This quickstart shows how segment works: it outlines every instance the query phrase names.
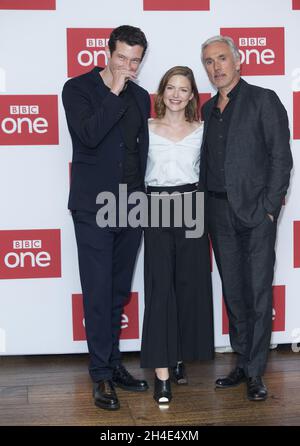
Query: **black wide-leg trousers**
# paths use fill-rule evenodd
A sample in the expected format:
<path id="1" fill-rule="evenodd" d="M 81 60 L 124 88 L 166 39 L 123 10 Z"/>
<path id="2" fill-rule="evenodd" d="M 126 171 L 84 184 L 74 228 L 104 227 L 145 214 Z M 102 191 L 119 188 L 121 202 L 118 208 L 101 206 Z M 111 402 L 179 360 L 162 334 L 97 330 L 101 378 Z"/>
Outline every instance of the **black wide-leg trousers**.
<path id="1" fill-rule="evenodd" d="M 275 258 L 276 221 L 272 222 L 267 212 L 262 222 L 256 226 L 251 228 L 245 226 L 234 214 L 227 199 L 222 199 L 209 196 L 207 205 L 208 217 L 208 228 L 212 243 L 215 257 L 222 283 L 223 294 L 229 319 L 229 332 L 231 345 L 234 351 L 238 354 L 237 365 L 245 370 L 246 375 L 250 377 L 263 375 L 266 365 L 272 329 L 272 287 Z"/>
<path id="2" fill-rule="evenodd" d="M 141 354 L 141 366 L 147 368 L 171 367 L 176 365 L 177 361 L 209 360 L 213 358 L 214 350 L 213 316 L 212 293 L 209 246 L 208 236 L 206 232 L 200 238 L 186 238 L 186 227 L 158 227 L 156 228 L 146 228 L 144 234 L 144 265 L 145 287 L 145 306 Z M 193 194 L 193 206 L 196 206 L 196 194 Z"/>

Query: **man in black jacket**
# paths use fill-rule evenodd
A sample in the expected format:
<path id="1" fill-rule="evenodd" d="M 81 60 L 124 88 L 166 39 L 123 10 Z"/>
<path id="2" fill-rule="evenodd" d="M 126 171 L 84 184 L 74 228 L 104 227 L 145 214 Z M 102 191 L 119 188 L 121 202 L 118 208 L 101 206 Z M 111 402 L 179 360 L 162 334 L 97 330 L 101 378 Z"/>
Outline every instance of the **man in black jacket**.
<path id="1" fill-rule="evenodd" d="M 120 184 L 125 184 L 129 193 L 143 190 L 148 147 L 148 127 L 147 122 L 150 112 L 150 101 L 149 94 L 135 83 L 137 72 L 147 48 L 147 43 L 144 33 L 138 28 L 126 25 L 116 28 L 111 34 L 108 44 L 108 62 L 105 68 L 96 67 L 88 73 L 69 80 L 65 84 L 62 96 L 73 147 L 73 154 L 69 205 L 73 218 L 78 250 L 80 275 L 83 294 L 86 333 L 90 357 L 90 374 L 94 384 L 94 397 L 96 406 L 114 411 L 120 407 L 114 386 L 118 386 L 126 390 L 143 391 L 148 389 L 146 381 L 134 379 L 121 363 L 121 355 L 119 349 L 119 337 L 122 311 L 130 290 L 135 261 L 141 238 L 141 228 L 119 227 L 98 227 L 96 220 L 97 207 L 96 198 L 100 192 L 112 192 L 117 200 L 121 199 L 118 194 Z"/>
<path id="2" fill-rule="evenodd" d="M 216 388 L 230 388 L 247 380 L 247 395 L 249 400 L 254 401 L 267 399 L 267 389 L 262 379 L 266 364 L 272 329 L 272 287 L 275 252 L 276 225 L 281 206 L 289 185 L 292 158 L 289 143 L 290 136 L 286 111 L 275 92 L 249 84 L 240 78 L 240 54 L 231 37 L 216 36 L 207 40 L 202 46 L 202 61 L 211 82 L 219 92 L 203 106 L 205 126 L 202 146 L 201 167 L 201 179 L 206 186 L 208 198 L 207 205 L 208 226 L 216 260 L 222 283 L 223 294 L 229 319 L 229 331 L 232 348 L 237 354 L 237 365 L 227 377 L 218 379 L 216 383 Z"/>

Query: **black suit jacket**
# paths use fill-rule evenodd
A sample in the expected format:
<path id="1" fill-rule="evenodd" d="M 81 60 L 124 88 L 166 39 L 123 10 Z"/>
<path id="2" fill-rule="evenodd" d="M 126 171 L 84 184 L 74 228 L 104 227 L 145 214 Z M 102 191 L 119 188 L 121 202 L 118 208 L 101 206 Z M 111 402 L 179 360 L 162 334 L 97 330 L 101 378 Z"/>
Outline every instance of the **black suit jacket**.
<path id="1" fill-rule="evenodd" d="M 251 85 L 241 79 L 241 83 L 232 115 L 227 137 L 225 165 L 225 183 L 229 202 L 235 214 L 249 227 L 253 227 L 260 223 L 268 212 L 277 217 L 289 185 L 290 173 L 292 166 L 292 157 L 289 143 L 290 137 L 287 113 L 275 92 L 271 90 Z M 201 159 L 200 178 L 202 183 L 206 184 L 206 158 L 205 141 L 209 122 L 216 98 L 215 96 L 203 105 L 202 111 L 204 119 L 204 132 L 201 153 Z"/>
<path id="2" fill-rule="evenodd" d="M 126 106 L 122 98 L 108 91 L 99 75 L 102 68 L 96 67 L 89 72 L 69 80 L 65 83 L 62 94 L 63 102 L 66 114 L 69 131 L 72 139 L 73 151 L 70 192 L 68 207 L 73 210 L 97 211 L 96 196 L 103 191 L 109 191 L 117 195 L 119 185 L 122 181 L 125 152 L 125 145 L 121 127 L 119 123 L 121 118 L 126 111 Z M 147 120 L 150 114 L 150 98 L 148 92 L 129 80 L 127 87 L 133 94 L 141 113 L 143 125 L 137 139 L 139 147 L 141 174 L 143 179 L 145 174 L 149 140 Z"/>

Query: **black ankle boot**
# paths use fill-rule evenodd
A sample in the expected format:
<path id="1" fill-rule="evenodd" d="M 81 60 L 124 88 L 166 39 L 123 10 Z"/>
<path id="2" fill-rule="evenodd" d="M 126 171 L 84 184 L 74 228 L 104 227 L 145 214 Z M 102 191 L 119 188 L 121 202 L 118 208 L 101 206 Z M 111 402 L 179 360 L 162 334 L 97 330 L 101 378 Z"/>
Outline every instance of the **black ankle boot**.
<path id="1" fill-rule="evenodd" d="M 172 397 L 170 379 L 165 380 L 161 380 L 155 375 L 154 389 L 154 393 L 153 397 L 158 404 L 167 404 L 171 401 Z"/>

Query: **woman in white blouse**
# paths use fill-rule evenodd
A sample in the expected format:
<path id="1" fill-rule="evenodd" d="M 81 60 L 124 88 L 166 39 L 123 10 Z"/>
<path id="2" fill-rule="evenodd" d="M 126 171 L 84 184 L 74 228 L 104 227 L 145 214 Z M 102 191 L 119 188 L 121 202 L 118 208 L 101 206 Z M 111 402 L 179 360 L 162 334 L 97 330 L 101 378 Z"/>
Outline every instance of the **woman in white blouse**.
<path id="1" fill-rule="evenodd" d="M 211 359 L 214 351 L 212 297 L 208 236 L 205 232 L 200 238 L 186 238 L 186 226 L 177 227 L 174 223 L 175 206 L 170 208 L 171 224 L 166 228 L 160 219 L 159 227 L 149 227 L 145 229 L 145 308 L 141 354 L 141 366 L 155 368 L 154 399 L 160 404 L 169 402 L 172 397 L 169 373 L 170 368 L 175 383 L 182 384 L 187 383 L 184 361 Z M 159 194 L 178 194 L 182 198 L 189 194 L 193 204 L 193 216 L 195 213 L 196 193 L 203 190 L 199 182 L 200 149 L 202 140 L 203 126 L 198 117 L 199 95 L 192 70 L 187 67 L 177 66 L 167 71 L 160 82 L 155 102 L 156 119 L 149 120 L 149 130 L 150 142 L 145 182 L 149 203 L 149 219 L 153 213 L 151 202 Z M 162 198 L 161 202 L 163 207 L 166 198 Z"/>

